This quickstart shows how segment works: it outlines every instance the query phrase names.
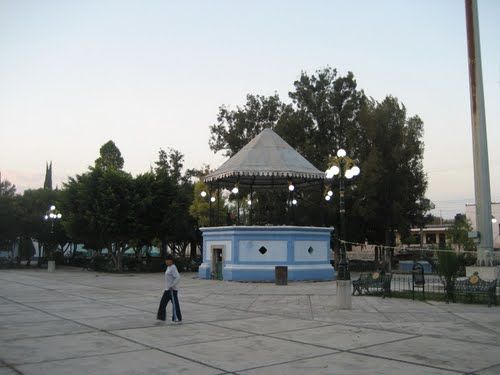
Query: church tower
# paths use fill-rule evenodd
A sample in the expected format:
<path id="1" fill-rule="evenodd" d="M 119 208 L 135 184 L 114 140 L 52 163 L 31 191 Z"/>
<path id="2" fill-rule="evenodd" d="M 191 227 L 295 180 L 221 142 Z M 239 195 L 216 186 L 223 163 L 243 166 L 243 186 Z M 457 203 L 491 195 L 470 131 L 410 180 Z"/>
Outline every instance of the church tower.
<path id="1" fill-rule="evenodd" d="M 45 189 L 52 190 L 52 162 L 51 160 L 50 164 L 46 163 L 46 172 L 45 177 L 44 184 L 43 188 Z"/>

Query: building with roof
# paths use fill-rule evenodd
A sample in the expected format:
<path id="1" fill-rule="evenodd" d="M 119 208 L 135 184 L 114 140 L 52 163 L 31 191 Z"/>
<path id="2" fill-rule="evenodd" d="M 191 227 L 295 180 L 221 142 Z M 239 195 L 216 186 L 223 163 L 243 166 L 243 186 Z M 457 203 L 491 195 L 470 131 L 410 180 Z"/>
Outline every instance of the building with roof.
<path id="1" fill-rule="evenodd" d="M 264 225 L 266 226 L 246 226 L 237 225 L 228 227 L 210 227 L 200 228 L 203 234 L 203 262 L 199 269 L 199 277 L 203 279 L 211 278 L 240 281 L 275 281 L 275 266 L 287 266 L 288 280 L 331 280 L 335 278 L 335 271 L 330 262 L 330 240 L 331 228 L 325 227 Z M 218 168 L 203 179 L 211 191 L 225 188 L 232 190 L 236 196 L 243 187 L 247 190 L 251 208 L 254 190 L 282 189 L 289 192 L 311 185 L 323 184 L 326 174 L 320 171 L 289 145 L 271 129 L 265 129 L 238 152 Z"/>

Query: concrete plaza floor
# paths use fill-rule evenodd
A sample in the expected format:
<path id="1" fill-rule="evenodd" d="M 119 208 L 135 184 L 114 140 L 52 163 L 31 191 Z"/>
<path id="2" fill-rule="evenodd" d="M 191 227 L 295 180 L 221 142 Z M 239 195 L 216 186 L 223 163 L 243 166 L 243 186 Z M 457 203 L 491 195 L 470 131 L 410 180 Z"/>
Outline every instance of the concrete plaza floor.
<path id="1" fill-rule="evenodd" d="M 0 270 L 0 374 L 223 374 L 227 373 L 246 374 L 500 374 L 500 308 L 481 305 L 450 304 L 375 297 L 353 297 L 353 310 L 341 311 L 335 309 L 335 282 L 309 283 L 292 283 L 287 286 L 268 284 L 244 283 L 198 280 L 194 274 L 183 274 L 179 293 L 184 321 L 182 325 L 157 325 L 155 318 L 163 283 L 163 274 L 105 274 L 66 268 L 49 275 L 46 270 Z"/>

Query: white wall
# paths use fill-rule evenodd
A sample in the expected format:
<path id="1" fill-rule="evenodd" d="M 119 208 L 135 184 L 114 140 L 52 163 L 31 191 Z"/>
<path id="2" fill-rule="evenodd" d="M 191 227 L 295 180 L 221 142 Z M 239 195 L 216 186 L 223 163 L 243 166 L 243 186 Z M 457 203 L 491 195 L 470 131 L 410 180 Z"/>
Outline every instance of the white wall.
<path id="1" fill-rule="evenodd" d="M 262 241 L 240 240 L 239 243 L 239 261 L 258 262 L 266 262 L 287 261 L 287 241 Z M 265 254 L 261 254 L 259 250 L 262 245 L 268 250 Z"/>
<path id="2" fill-rule="evenodd" d="M 294 241 L 294 257 L 295 261 L 305 261 L 328 260 L 328 251 L 329 243 L 322 241 Z M 308 251 L 309 247 L 313 247 L 313 252 L 310 254 Z"/>

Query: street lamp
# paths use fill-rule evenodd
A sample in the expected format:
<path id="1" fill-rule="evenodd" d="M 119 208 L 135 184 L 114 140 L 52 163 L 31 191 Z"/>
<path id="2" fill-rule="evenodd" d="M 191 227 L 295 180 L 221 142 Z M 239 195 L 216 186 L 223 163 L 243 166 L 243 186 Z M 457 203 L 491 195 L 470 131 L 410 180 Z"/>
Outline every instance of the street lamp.
<path id="1" fill-rule="evenodd" d="M 53 237 L 54 229 L 54 222 L 61 219 L 62 218 L 62 214 L 58 211 L 55 205 L 51 205 L 48 211 L 45 213 L 44 218 L 45 222 L 50 220 L 51 224 L 51 234 Z M 55 270 L 55 262 L 53 258 L 52 260 L 53 252 L 51 248 L 49 251 L 48 268 L 48 272 L 54 272 Z"/>
<path id="2" fill-rule="evenodd" d="M 238 195 L 239 191 L 239 183 L 236 183 L 234 187 L 233 187 L 231 191 L 234 196 L 236 197 L 237 203 L 237 225 L 240 225 L 240 196 Z"/>
<path id="3" fill-rule="evenodd" d="M 339 198 L 341 234 L 340 240 L 346 240 L 345 206 L 344 197 L 344 178 L 351 179 L 360 174 L 360 168 L 355 165 L 355 161 L 347 156 L 345 149 L 339 149 L 336 154 L 336 156 L 331 157 L 329 161 L 329 167 L 326 171 L 326 178 L 331 180 L 334 176 L 339 175 Z M 346 256 L 346 244 L 341 242 L 339 244 L 341 258 L 338 267 L 338 280 L 350 280 L 350 273 L 348 268 L 348 264 Z M 328 190 L 324 200 L 330 201 L 333 194 L 332 190 Z"/>
<path id="4" fill-rule="evenodd" d="M 46 221 L 50 220 L 51 224 L 51 233 L 53 233 L 54 223 L 54 221 L 59 220 L 62 218 L 62 214 L 56 209 L 55 205 L 51 205 L 49 209 L 46 213 L 44 217 L 45 222 Z"/>

